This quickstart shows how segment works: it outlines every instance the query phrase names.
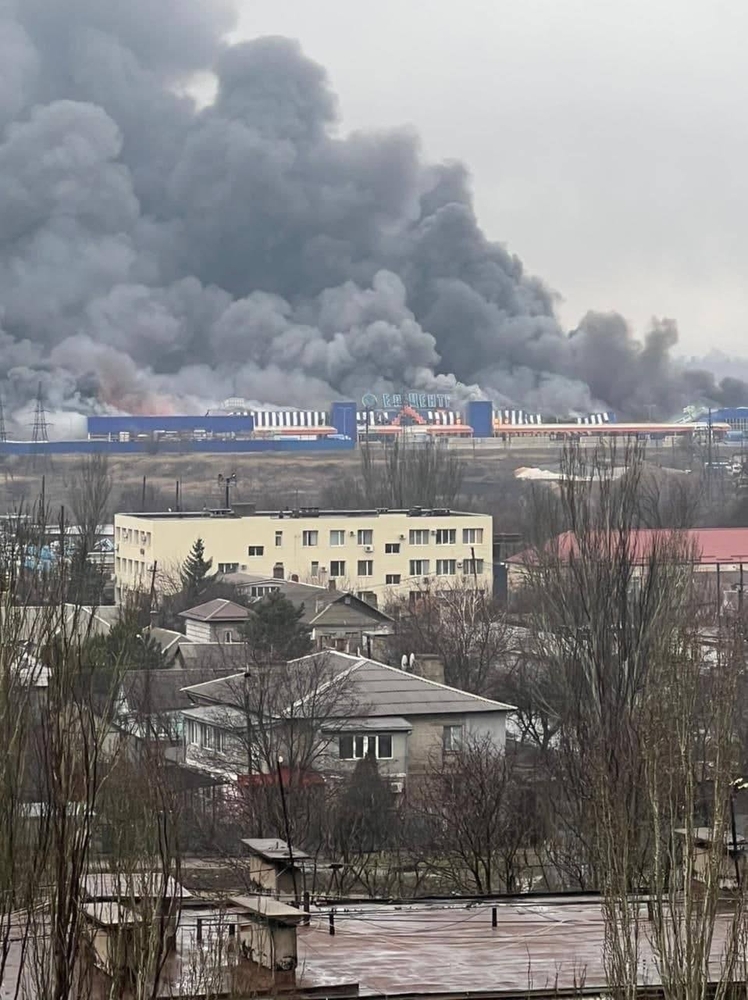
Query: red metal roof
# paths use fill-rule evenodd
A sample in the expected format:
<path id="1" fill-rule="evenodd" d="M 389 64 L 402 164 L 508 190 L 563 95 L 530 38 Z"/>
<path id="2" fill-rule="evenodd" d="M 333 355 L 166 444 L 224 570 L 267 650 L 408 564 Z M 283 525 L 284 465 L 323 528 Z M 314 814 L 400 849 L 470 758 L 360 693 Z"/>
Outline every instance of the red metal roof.
<path id="1" fill-rule="evenodd" d="M 659 529 L 636 529 L 631 532 L 634 558 L 644 560 L 650 552 L 655 541 L 671 538 L 675 541 L 681 541 L 684 546 L 693 546 L 697 562 L 702 565 L 721 563 L 731 564 L 748 563 L 748 528 L 698 528 L 675 532 Z M 559 555 L 563 559 L 569 556 L 575 548 L 575 537 L 573 532 L 563 532 L 556 541 Z M 509 557 L 508 562 L 512 564 L 531 564 L 537 559 L 533 550 L 528 549 Z"/>

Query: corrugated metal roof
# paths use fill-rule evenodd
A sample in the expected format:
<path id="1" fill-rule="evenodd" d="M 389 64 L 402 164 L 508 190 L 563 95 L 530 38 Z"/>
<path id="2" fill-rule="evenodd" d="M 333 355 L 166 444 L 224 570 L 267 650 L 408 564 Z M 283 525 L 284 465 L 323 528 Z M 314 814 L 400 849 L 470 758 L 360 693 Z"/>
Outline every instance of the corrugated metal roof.
<path id="1" fill-rule="evenodd" d="M 670 537 L 677 543 L 693 547 L 696 564 L 706 565 L 719 563 L 734 564 L 748 561 L 748 528 L 696 528 L 682 531 L 669 531 L 658 529 L 635 529 L 631 531 L 632 555 L 633 559 L 646 559 L 656 541 L 666 542 Z M 561 559 L 567 558 L 576 549 L 576 540 L 573 532 L 564 532 L 552 542 L 554 554 L 558 546 L 558 554 Z M 507 562 L 517 565 L 533 565 L 537 560 L 537 554 L 530 548 L 510 557 Z"/>

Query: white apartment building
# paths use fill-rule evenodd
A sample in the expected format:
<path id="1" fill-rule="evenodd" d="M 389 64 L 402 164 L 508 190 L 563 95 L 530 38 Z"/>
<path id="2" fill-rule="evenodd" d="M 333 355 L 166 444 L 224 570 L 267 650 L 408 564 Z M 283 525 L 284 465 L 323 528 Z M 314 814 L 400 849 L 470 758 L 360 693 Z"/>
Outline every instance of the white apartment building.
<path id="1" fill-rule="evenodd" d="M 130 591 L 149 591 L 153 579 L 158 589 L 167 591 L 177 585 L 180 568 L 198 537 L 204 542 L 206 557 L 213 559 L 213 569 L 225 574 L 240 572 L 321 585 L 351 591 L 373 603 L 420 592 L 425 588 L 444 589 L 462 584 L 491 593 L 493 581 L 492 562 L 492 519 L 490 515 L 458 512 L 445 509 L 377 510 L 321 510 L 304 508 L 297 510 L 248 512 L 232 511 L 125 513 L 115 515 L 115 583 L 118 602 Z"/>

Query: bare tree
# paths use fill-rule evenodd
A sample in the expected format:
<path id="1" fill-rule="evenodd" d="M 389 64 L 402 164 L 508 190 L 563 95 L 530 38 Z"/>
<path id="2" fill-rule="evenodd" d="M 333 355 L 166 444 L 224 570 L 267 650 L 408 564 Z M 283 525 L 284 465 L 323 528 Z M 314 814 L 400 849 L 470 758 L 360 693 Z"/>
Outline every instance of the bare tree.
<path id="1" fill-rule="evenodd" d="M 565 453 L 560 503 L 565 532 L 556 534 L 551 523 L 543 533 L 552 540 L 538 546 L 526 563 L 535 659 L 551 668 L 558 683 L 551 695 L 559 724 L 546 759 L 551 770 L 556 837 L 581 852 L 576 865 L 602 891 L 606 930 L 604 956 L 609 988 L 616 997 L 636 995 L 644 937 L 649 940 L 668 997 L 702 997 L 712 977 L 708 959 L 715 931 L 731 782 L 737 769 L 736 691 L 743 660 L 727 642 L 716 658 L 705 657 L 697 613 L 693 568 L 695 556 L 686 536 L 666 529 L 640 537 L 643 448 L 633 443 L 621 453 L 599 448 L 591 457 L 574 448 Z M 735 902 L 720 965 L 726 983 L 735 965 L 745 910 L 741 900 Z M 710 845 L 700 879 L 696 877 L 696 827 L 706 823 Z M 650 893 L 652 924 L 645 923 L 636 890 Z M 610 471 L 623 463 L 628 473 L 617 481 Z M 709 809 L 702 803 L 708 774 Z"/>
<path id="2" fill-rule="evenodd" d="M 512 748 L 507 752 L 487 737 L 468 737 L 459 751 L 435 757 L 414 801 L 426 825 L 431 872 L 439 877 L 444 887 L 453 890 L 482 893 L 518 891 L 527 868 L 527 856 L 539 839 L 539 814 L 532 802 L 532 786 L 523 779 L 517 763 L 516 750 Z"/>
<path id="3" fill-rule="evenodd" d="M 389 609 L 398 622 L 395 633 L 388 641 L 389 657 L 399 665 L 401 656 L 413 653 L 436 653 L 444 663 L 446 683 L 470 692 L 483 695 L 495 695 L 500 669 L 516 656 L 515 635 L 507 625 L 505 614 L 497 603 L 466 582 L 440 587 L 438 595 L 430 590 L 424 590 L 416 602 L 400 601 Z"/>

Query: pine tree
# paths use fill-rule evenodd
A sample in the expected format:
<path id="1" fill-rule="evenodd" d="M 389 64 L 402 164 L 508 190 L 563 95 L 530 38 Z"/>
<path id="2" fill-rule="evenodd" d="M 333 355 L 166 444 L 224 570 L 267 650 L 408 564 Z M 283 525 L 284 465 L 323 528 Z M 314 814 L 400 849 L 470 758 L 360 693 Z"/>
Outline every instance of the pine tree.
<path id="1" fill-rule="evenodd" d="M 209 583 L 211 579 L 212 558 L 206 560 L 204 543 L 202 538 L 197 538 L 194 543 L 189 554 L 182 567 L 181 578 L 184 591 L 192 597 L 197 597 Z"/>
<path id="2" fill-rule="evenodd" d="M 264 598 L 251 606 L 251 614 L 244 628 L 245 638 L 254 658 L 259 661 L 286 661 L 303 656 L 311 651 L 312 645 L 309 629 L 302 621 L 304 614 L 304 604 L 297 607 L 280 592 L 272 592 Z"/>

